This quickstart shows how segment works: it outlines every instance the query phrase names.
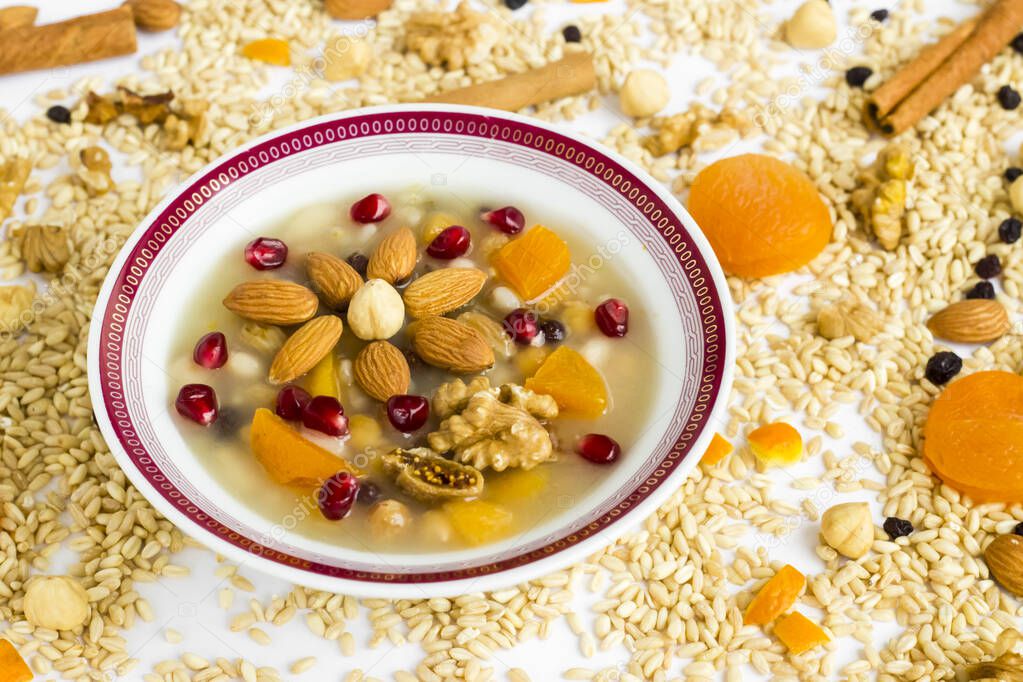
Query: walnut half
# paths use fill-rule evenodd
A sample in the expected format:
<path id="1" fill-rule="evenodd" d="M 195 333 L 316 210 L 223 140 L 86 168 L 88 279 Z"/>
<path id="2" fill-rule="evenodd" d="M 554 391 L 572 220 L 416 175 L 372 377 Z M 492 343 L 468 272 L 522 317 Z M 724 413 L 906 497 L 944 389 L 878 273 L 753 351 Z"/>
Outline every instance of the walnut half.
<path id="1" fill-rule="evenodd" d="M 552 419 L 558 415 L 557 403 L 549 396 L 537 394 L 522 387 L 508 384 L 497 388 L 490 388 L 487 378 L 478 377 L 467 385 L 459 380 L 441 386 L 434 398 L 435 412 L 443 418 L 439 430 L 429 434 L 428 439 L 431 448 L 438 452 L 452 452 L 456 460 L 481 470 L 489 467 L 498 472 L 514 466 L 528 469 L 554 458 L 555 454 L 550 434 L 539 419 Z"/>

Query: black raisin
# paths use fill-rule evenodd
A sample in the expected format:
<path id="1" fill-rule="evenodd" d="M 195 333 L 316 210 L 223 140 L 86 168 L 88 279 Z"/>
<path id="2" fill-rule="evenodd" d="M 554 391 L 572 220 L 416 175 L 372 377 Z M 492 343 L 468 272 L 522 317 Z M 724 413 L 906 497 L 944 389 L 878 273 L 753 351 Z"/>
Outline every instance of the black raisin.
<path id="1" fill-rule="evenodd" d="M 371 505 L 377 501 L 382 494 L 380 487 L 375 483 L 367 479 L 362 479 L 360 483 L 356 496 L 356 502 L 363 505 Z"/>
<path id="2" fill-rule="evenodd" d="M 1023 523 L 1018 523 L 1014 528 L 1013 532 L 1015 535 L 1019 535 L 1023 536 Z"/>
<path id="3" fill-rule="evenodd" d="M 54 105 L 47 109 L 46 115 L 52 122 L 63 124 L 67 124 L 71 122 L 71 113 L 69 109 L 61 105 Z"/>
<path id="4" fill-rule="evenodd" d="M 222 440 L 234 438 L 237 432 L 243 425 L 240 411 L 232 406 L 221 406 L 218 411 L 217 419 L 213 423 L 212 431 L 214 435 L 218 440 Z"/>
<path id="5" fill-rule="evenodd" d="M 514 11 L 519 9 L 525 5 L 528 0 L 504 0 L 504 3 L 507 8 Z"/>
<path id="6" fill-rule="evenodd" d="M 1023 232 L 1023 222 L 1016 218 L 1011 217 L 1004 220 L 999 226 L 999 237 L 1005 243 L 1014 243 L 1019 240 Z"/>
<path id="7" fill-rule="evenodd" d="M 568 25 L 562 31 L 565 41 L 571 43 L 577 43 L 581 41 L 582 35 L 578 26 L 574 25 Z"/>
<path id="8" fill-rule="evenodd" d="M 868 79 L 873 74 L 873 70 L 868 67 L 862 66 L 858 66 L 848 69 L 845 75 L 846 82 L 853 87 L 862 87 Z"/>
<path id="9" fill-rule="evenodd" d="M 883 524 L 883 528 L 892 540 L 897 538 L 906 536 L 912 533 L 914 530 L 912 523 L 906 520 L 895 517 L 888 517 Z"/>
<path id="10" fill-rule="evenodd" d="M 952 351 L 943 351 L 937 353 L 928 360 L 925 371 L 925 377 L 934 384 L 939 386 L 945 384 L 959 373 L 962 368 L 962 359 Z"/>
<path id="11" fill-rule="evenodd" d="M 358 252 L 354 252 L 348 256 L 347 261 L 350 266 L 363 277 L 366 278 L 369 260 L 366 256 Z"/>
<path id="12" fill-rule="evenodd" d="M 880 23 L 886 21 L 889 16 L 889 10 L 883 8 L 873 11 L 869 16 L 874 20 Z"/>
<path id="13" fill-rule="evenodd" d="M 550 344 L 557 344 L 564 340 L 566 332 L 564 325 L 561 322 L 551 319 L 541 321 L 540 328 L 544 335 L 545 343 Z"/>
<path id="14" fill-rule="evenodd" d="M 993 285 L 987 281 L 981 281 L 969 290 L 966 293 L 966 299 L 995 299 L 995 291 Z"/>
<path id="15" fill-rule="evenodd" d="M 1021 104 L 1021 97 L 1018 91 L 1008 85 L 1000 87 L 997 93 L 997 99 L 1004 110 L 1014 110 Z"/>
<path id="16" fill-rule="evenodd" d="M 1023 32 L 1014 37 L 1010 44 L 1014 50 L 1018 53 L 1023 54 Z"/>
<path id="17" fill-rule="evenodd" d="M 1004 173 L 1004 177 L 1008 183 L 1012 183 L 1021 175 L 1023 175 L 1023 169 L 1016 167 L 1008 167 Z"/>
<path id="18" fill-rule="evenodd" d="M 991 254 L 981 259 L 975 264 L 974 269 L 977 275 L 983 279 L 990 279 L 996 277 L 1001 274 L 1002 269 L 998 255 Z"/>

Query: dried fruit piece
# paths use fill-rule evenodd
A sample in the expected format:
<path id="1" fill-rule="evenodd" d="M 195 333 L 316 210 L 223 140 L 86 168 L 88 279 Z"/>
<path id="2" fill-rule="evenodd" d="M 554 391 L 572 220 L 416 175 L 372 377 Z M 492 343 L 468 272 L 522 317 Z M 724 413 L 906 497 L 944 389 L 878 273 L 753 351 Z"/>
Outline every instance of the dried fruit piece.
<path id="1" fill-rule="evenodd" d="M 88 620 L 91 612 L 88 595 L 80 583 L 73 578 L 65 576 L 37 576 L 29 580 L 25 587 L 23 606 L 26 620 L 34 626 L 57 631 L 72 630 L 81 626 Z"/>
<path id="2" fill-rule="evenodd" d="M 306 385 L 310 393 L 317 396 L 321 395 L 333 397 L 340 400 L 340 384 L 338 372 L 338 359 L 336 353 L 328 352 L 310 371 L 306 380 Z"/>
<path id="3" fill-rule="evenodd" d="M 933 315 L 927 322 L 928 329 L 938 338 L 960 343 L 985 343 L 998 339 L 1010 330 L 1011 324 L 1005 307 L 997 300 L 979 299 L 968 299 L 953 303 Z"/>
<path id="4" fill-rule="evenodd" d="M 792 606 L 804 589 L 806 584 L 805 576 L 793 567 L 787 564 L 780 569 L 775 575 L 762 586 L 745 611 L 743 622 L 747 625 L 765 625 L 773 621 Z"/>
<path id="5" fill-rule="evenodd" d="M 866 343 L 871 341 L 875 335 L 883 328 L 883 321 L 868 305 L 854 300 L 847 300 L 821 309 L 818 313 L 817 321 L 818 325 L 818 332 L 823 338 L 831 340 L 847 336 L 852 336 L 858 341 Z"/>
<path id="6" fill-rule="evenodd" d="M 1023 596 L 1023 537 L 1013 534 L 997 536 L 987 547 L 984 552 L 984 559 L 992 575 L 1004 589 L 1017 596 Z"/>
<path id="7" fill-rule="evenodd" d="M 549 482 L 549 470 L 543 466 L 530 469 L 515 469 L 506 471 L 489 478 L 486 484 L 486 501 L 509 505 L 518 504 L 539 497 L 547 487 Z"/>
<path id="8" fill-rule="evenodd" d="M 303 323 L 314 316 L 319 306 L 319 301 L 315 293 L 296 283 L 278 280 L 257 280 L 237 285 L 222 302 L 225 307 L 240 316 L 253 321 L 277 325 L 291 325 Z"/>
<path id="9" fill-rule="evenodd" d="M 778 620 L 774 627 L 774 633 L 786 646 L 792 654 L 799 655 L 816 647 L 821 646 L 831 641 L 829 636 L 821 627 L 814 623 L 798 612 L 793 612 Z"/>
<path id="10" fill-rule="evenodd" d="M 417 355 L 430 365 L 459 374 L 479 372 L 490 368 L 494 363 L 494 354 L 489 344 L 476 329 L 451 319 L 442 317 L 427 317 L 415 323 L 410 332 L 413 349 Z"/>
<path id="11" fill-rule="evenodd" d="M 784 466 L 799 462 L 802 457 L 803 445 L 801 436 L 795 428 L 784 422 L 765 424 L 749 434 L 748 439 L 752 452 L 758 461 L 767 466 L 779 465 Z"/>
<path id="12" fill-rule="evenodd" d="M 874 540 L 874 526 L 869 504 L 865 502 L 851 502 L 835 505 L 826 510 L 821 519 L 821 534 L 827 544 L 841 554 L 852 559 L 857 559 L 863 556 L 870 550 Z"/>
<path id="13" fill-rule="evenodd" d="M 22 191 L 32 169 L 32 165 L 26 158 L 14 158 L 0 164 L 0 224 L 8 218 L 16 202 Z"/>
<path id="14" fill-rule="evenodd" d="M 380 457 L 386 473 L 394 478 L 396 485 L 414 498 L 427 503 L 432 503 L 448 499 L 477 497 L 483 491 L 484 479 L 480 471 L 470 466 L 458 463 L 438 455 L 428 448 L 414 448 L 409 450 L 399 449 Z"/>
<path id="15" fill-rule="evenodd" d="M 443 510 L 455 531 L 468 544 L 476 546 L 495 541 L 504 536 L 511 530 L 514 518 L 513 513 L 505 507 L 480 500 L 457 500 L 444 504 Z"/>
<path id="16" fill-rule="evenodd" d="M 69 259 L 70 255 L 69 241 L 66 230 L 59 226 L 30 225 L 17 230 L 14 236 L 20 247 L 21 253 L 28 269 L 36 273 L 47 272 L 56 274 L 60 272 Z"/>
<path id="17" fill-rule="evenodd" d="M 255 413 L 252 424 L 250 442 L 253 453 L 273 480 L 280 484 L 315 490 L 324 481 L 340 471 L 346 471 L 358 477 L 359 472 L 353 465 L 303 437 L 283 420 L 268 409 L 258 408 Z"/>
<path id="18" fill-rule="evenodd" d="M 945 384 L 957 375 L 962 369 L 963 363 L 961 358 L 953 352 L 949 351 L 942 351 L 933 355 L 928 361 L 925 368 L 925 376 L 929 380 L 936 386 L 940 386 Z"/>
<path id="19" fill-rule="evenodd" d="M 700 171 L 691 186 L 688 209 L 710 241 L 716 255 L 727 272 L 744 277 L 762 277 L 792 271 L 810 262 L 821 252 L 831 239 L 832 225 L 830 214 L 815 185 L 805 173 L 773 157 L 755 154 L 747 154 L 720 160 Z"/>
<path id="20" fill-rule="evenodd" d="M 415 280 L 406 288 L 403 297 L 407 312 L 414 320 L 433 315 L 442 315 L 466 305 L 480 292 L 488 276 L 480 270 L 473 268 L 443 268 L 423 275 Z"/>
<path id="21" fill-rule="evenodd" d="M 306 258 L 306 267 L 307 273 L 315 287 L 320 293 L 326 304 L 332 308 L 338 309 L 346 305 L 363 284 L 363 279 L 359 274 L 350 264 L 338 257 L 320 252 L 312 252 Z"/>
<path id="22" fill-rule="evenodd" d="M 563 346 L 552 352 L 532 377 L 526 380 L 525 387 L 535 392 L 552 396 L 565 416 L 594 419 L 602 415 L 608 407 L 608 397 L 605 382 L 599 373 L 577 350 Z"/>
<path id="23" fill-rule="evenodd" d="M 907 520 L 894 517 L 888 517 L 883 524 L 883 528 L 892 540 L 902 537 L 907 536 L 913 532 L 914 528 L 911 522 Z"/>
<path id="24" fill-rule="evenodd" d="M 343 331 L 343 323 L 339 317 L 328 315 L 315 318 L 306 323 L 295 332 L 278 352 L 274 359 L 269 372 L 269 381 L 273 384 L 281 384 L 289 382 L 303 375 L 314 367 L 325 355 L 331 351 L 340 339 Z"/>
<path id="25" fill-rule="evenodd" d="M 701 464 L 708 466 L 714 466 L 720 462 L 733 451 L 734 447 L 731 443 L 719 434 L 715 433 L 711 442 L 701 460 Z"/>
<path id="26" fill-rule="evenodd" d="M 282 39 L 266 38 L 247 43 L 242 49 L 242 55 L 250 59 L 278 66 L 287 66 L 291 65 L 290 50 L 288 42 Z"/>
<path id="27" fill-rule="evenodd" d="M 0 639 L 0 679 L 4 682 L 31 682 L 35 675 L 10 641 L 4 639 Z"/>
<path id="28" fill-rule="evenodd" d="M 546 292 L 567 274 L 571 266 L 571 256 L 568 245 L 555 233 L 542 225 L 536 225 L 520 237 L 509 242 L 492 256 L 491 261 L 501 279 L 508 283 L 524 301 L 534 300 Z"/>
<path id="29" fill-rule="evenodd" d="M 367 278 L 372 279 L 381 279 L 392 285 L 409 277 L 412 273 L 415 267 L 417 259 L 417 249 L 415 237 L 411 230 L 407 228 L 402 228 L 383 238 L 370 257 L 367 269 Z"/>
<path id="30" fill-rule="evenodd" d="M 371 279 L 355 292 L 350 302 L 346 317 L 352 332 L 359 338 L 365 340 L 377 340 L 388 339 L 399 332 L 405 320 L 405 308 L 401 295 L 387 282 L 381 279 Z"/>
<path id="31" fill-rule="evenodd" d="M 353 364 L 353 372 L 356 383 L 371 397 L 382 402 L 395 395 L 407 393 L 411 377 L 408 363 L 403 353 L 392 344 L 386 341 L 374 341 L 362 349 L 356 357 Z"/>

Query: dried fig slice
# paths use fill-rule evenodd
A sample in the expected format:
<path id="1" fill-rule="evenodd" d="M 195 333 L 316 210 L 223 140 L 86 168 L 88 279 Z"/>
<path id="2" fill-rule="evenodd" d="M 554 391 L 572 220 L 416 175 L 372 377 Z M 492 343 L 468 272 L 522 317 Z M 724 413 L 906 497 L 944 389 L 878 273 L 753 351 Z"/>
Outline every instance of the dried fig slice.
<path id="1" fill-rule="evenodd" d="M 480 495 L 483 489 L 484 481 L 482 473 L 476 468 L 447 459 L 427 448 L 399 449 L 382 456 L 382 461 L 385 471 L 390 475 L 395 477 L 396 484 L 404 491 L 413 497 L 425 503 L 430 503 L 459 498 L 472 498 Z"/>

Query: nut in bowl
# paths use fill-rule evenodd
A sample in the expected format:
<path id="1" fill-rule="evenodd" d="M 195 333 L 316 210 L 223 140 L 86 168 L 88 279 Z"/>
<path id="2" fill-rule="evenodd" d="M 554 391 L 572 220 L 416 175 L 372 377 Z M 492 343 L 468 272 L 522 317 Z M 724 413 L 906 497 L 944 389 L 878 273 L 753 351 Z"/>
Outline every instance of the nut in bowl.
<path id="1" fill-rule="evenodd" d="M 512 584 L 551 571 L 591 553 L 640 521 L 676 489 L 706 447 L 731 374 L 730 306 L 720 270 L 693 221 L 664 189 L 614 155 L 539 122 L 486 110 L 437 104 L 356 111 L 310 122 L 255 142 L 203 170 L 151 215 L 119 256 L 101 296 L 92 332 L 90 383 L 101 425 L 132 482 L 169 518 L 215 550 L 301 584 L 355 594 L 399 596 L 445 595 Z"/>

